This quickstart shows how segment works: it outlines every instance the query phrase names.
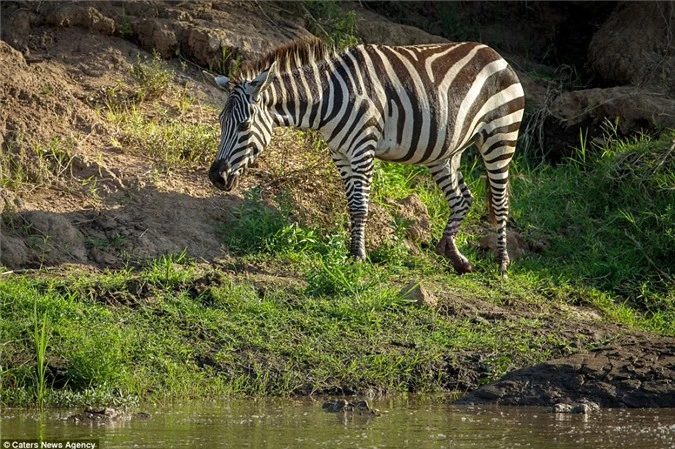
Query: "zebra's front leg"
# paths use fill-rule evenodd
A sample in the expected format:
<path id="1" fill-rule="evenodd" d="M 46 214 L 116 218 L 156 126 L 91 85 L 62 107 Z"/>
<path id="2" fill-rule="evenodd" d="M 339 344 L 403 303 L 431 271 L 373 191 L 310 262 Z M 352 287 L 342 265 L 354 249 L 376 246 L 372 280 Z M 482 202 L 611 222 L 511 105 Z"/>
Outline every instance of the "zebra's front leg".
<path id="1" fill-rule="evenodd" d="M 333 158 L 340 172 L 345 188 L 350 216 L 350 243 L 349 250 L 352 257 L 359 260 L 365 260 L 366 256 L 365 241 L 365 232 L 368 215 L 370 191 L 373 171 L 374 153 L 371 149 L 360 153 L 358 157 L 352 157 L 339 153 L 334 153 Z"/>
<path id="2" fill-rule="evenodd" d="M 449 258 L 456 272 L 460 274 L 472 272 L 473 268 L 468 260 L 458 249 L 455 240 L 459 228 L 469 209 L 472 198 L 470 191 L 464 182 L 461 174 L 458 170 L 459 162 L 459 154 L 450 159 L 446 160 L 434 166 L 430 166 L 430 170 L 438 186 L 444 193 L 450 207 L 451 213 L 442 237 L 436 247 L 437 252 Z"/>

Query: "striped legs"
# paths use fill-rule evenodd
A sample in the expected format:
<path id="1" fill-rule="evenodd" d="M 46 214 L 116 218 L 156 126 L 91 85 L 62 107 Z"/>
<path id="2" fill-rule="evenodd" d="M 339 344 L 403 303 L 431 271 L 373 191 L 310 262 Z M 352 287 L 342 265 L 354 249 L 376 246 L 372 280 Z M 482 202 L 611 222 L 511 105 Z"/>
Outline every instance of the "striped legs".
<path id="1" fill-rule="evenodd" d="M 373 172 L 374 150 L 366 150 L 361 152 L 359 157 L 352 160 L 345 154 L 333 152 L 332 157 L 341 175 L 345 188 L 351 224 L 350 255 L 359 260 L 366 259 L 365 240 L 365 231 L 368 213 L 370 192 Z"/>
<path id="2" fill-rule="evenodd" d="M 497 227 L 497 244 L 499 268 L 500 273 L 504 278 L 510 261 L 507 249 L 507 236 L 506 229 L 509 205 L 508 174 L 508 167 L 514 153 L 519 123 L 511 124 L 511 128 L 515 127 L 515 132 L 507 133 L 495 133 L 479 142 L 479 148 L 487 169 L 489 194 L 488 203 L 488 209 L 491 220 Z"/>
<path id="3" fill-rule="evenodd" d="M 461 254 L 456 245 L 455 238 L 458 230 L 469 209 L 473 198 L 458 169 L 461 154 L 457 153 L 448 159 L 441 161 L 437 164 L 430 166 L 430 170 L 436 182 L 445 195 L 451 210 L 451 214 L 441 239 L 436 247 L 437 252 L 449 258 L 455 270 L 461 274 L 473 271 L 472 267 L 467 258 Z"/>

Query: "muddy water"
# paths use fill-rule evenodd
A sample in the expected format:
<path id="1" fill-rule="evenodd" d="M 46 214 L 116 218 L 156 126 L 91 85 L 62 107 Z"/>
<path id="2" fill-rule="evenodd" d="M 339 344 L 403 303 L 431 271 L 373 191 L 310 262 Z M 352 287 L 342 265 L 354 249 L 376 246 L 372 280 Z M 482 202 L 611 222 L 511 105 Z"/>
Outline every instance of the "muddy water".
<path id="1" fill-rule="evenodd" d="M 0 417 L 0 434 L 5 441 L 12 438 L 91 438 L 99 440 L 101 448 L 307 448 L 327 447 L 372 448 L 478 448 L 482 449 L 526 447 L 531 448 L 581 448 L 606 449 L 629 448 L 650 449 L 675 447 L 675 409 L 606 410 L 587 415 L 552 414 L 541 408 L 489 407 L 461 407 L 448 405 L 445 400 L 401 397 L 371 403 L 381 411 L 381 416 L 371 417 L 329 413 L 322 410 L 321 401 L 304 400 L 236 400 L 179 404 L 168 407 L 144 408 L 153 415 L 150 420 L 133 420 L 105 425 L 90 425 L 74 424 L 62 419 L 80 410 L 49 411 L 40 415 L 32 411 L 5 409 Z"/>

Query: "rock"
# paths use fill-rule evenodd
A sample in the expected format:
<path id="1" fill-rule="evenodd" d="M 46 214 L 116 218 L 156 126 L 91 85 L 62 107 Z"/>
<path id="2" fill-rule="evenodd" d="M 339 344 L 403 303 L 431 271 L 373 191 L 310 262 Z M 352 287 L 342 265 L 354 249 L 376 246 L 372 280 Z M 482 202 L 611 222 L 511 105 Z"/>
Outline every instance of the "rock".
<path id="1" fill-rule="evenodd" d="M 600 407 L 598 404 L 588 401 L 590 402 L 586 402 L 575 405 L 572 409 L 572 413 L 588 414 L 589 413 L 593 411 L 596 411 L 600 409 Z"/>
<path id="2" fill-rule="evenodd" d="M 603 407 L 672 407 L 675 402 L 675 357 L 675 339 L 647 337 L 639 340 L 635 337 L 625 337 L 609 346 L 589 352 L 581 352 L 568 357 L 552 360 L 510 372 L 500 380 L 481 387 L 456 402 L 462 404 L 484 404 L 488 403 L 505 405 L 552 406 L 551 411 L 559 413 L 588 413 Z"/>
<path id="3" fill-rule="evenodd" d="M 529 250 L 529 246 L 528 244 L 517 231 L 511 230 L 507 230 L 507 250 L 509 257 L 512 261 L 516 260 L 522 257 L 523 251 Z M 494 231 L 480 238 L 479 245 L 480 249 L 484 251 L 490 251 L 497 256 L 497 245 L 498 235 Z"/>
<path id="4" fill-rule="evenodd" d="M 573 408 L 572 404 L 558 403 L 553 405 L 549 411 L 555 413 L 571 413 Z"/>
<path id="5" fill-rule="evenodd" d="M 603 79 L 614 83 L 645 87 L 653 91 L 675 95 L 675 41 L 670 33 L 675 26 L 675 9 L 670 2 L 623 2 L 593 36 L 588 48 L 586 65 Z"/>
<path id="6" fill-rule="evenodd" d="M 29 261 L 29 251 L 22 239 L 7 235 L 3 233 L 0 238 L 0 266 L 5 266 L 11 269 L 20 268 Z"/>
<path id="7" fill-rule="evenodd" d="M 590 412 L 599 410 L 600 406 L 596 403 L 591 401 L 576 404 L 560 403 L 554 404 L 549 410 L 549 412 L 556 413 L 586 414 L 589 414 Z"/>
<path id="8" fill-rule="evenodd" d="M 157 51 L 162 57 L 167 59 L 173 57 L 179 48 L 179 43 L 176 34 L 165 21 L 154 19 L 141 19 L 133 22 L 133 30 L 143 48 L 153 51 Z"/>
<path id="9" fill-rule="evenodd" d="M 43 256 L 51 263 L 56 263 L 66 261 L 87 262 L 87 252 L 84 243 L 84 237 L 77 228 L 76 229 L 67 218 L 60 214 L 34 210 L 36 211 L 27 211 L 20 214 L 28 227 L 30 234 L 41 240 L 40 250 L 44 252 Z M 54 256 L 49 256 L 50 249 L 56 247 L 58 250 Z"/>
<path id="10" fill-rule="evenodd" d="M 68 416 L 66 420 L 79 424 L 93 424 L 104 425 L 122 421 L 126 421 L 132 419 L 150 419 L 151 415 L 147 412 L 142 411 L 132 414 L 127 413 L 123 410 L 110 407 L 97 407 L 87 406 L 82 413 L 79 413 Z"/>
<path id="11" fill-rule="evenodd" d="M 407 299 L 415 301 L 418 305 L 423 306 L 423 305 L 432 308 L 437 308 L 438 302 L 435 296 L 427 291 L 425 287 L 421 284 L 417 282 L 410 282 L 400 292 L 401 296 Z"/>
<path id="12" fill-rule="evenodd" d="M 378 14 L 371 12 L 364 8 L 357 8 L 357 26 L 356 35 L 365 43 L 370 44 L 393 45 L 413 45 L 418 44 L 441 43 L 449 42 L 449 40 L 440 36 L 434 35 L 413 26 L 398 24 L 390 21 Z M 354 5 L 346 5 L 344 6 L 351 9 Z"/>
<path id="13" fill-rule="evenodd" d="M 398 216 L 409 223 L 406 229 L 406 235 L 409 240 L 414 243 L 419 243 L 431 240 L 431 224 L 427 208 L 417 195 L 413 194 L 405 198 L 394 201 L 399 207 Z"/>
<path id="14" fill-rule="evenodd" d="M 342 399 L 337 400 L 333 400 L 324 402 L 322 408 L 328 412 L 336 413 L 344 410 L 349 404 L 348 400 Z"/>
<path id="15" fill-rule="evenodd" d="M 620 133 L 624 135 L 637 131 L 651 131 L 671 128 L 675 127 L 675 100 L 664 96 L 633 87 L 624 86 L 604 89 L 600 88 L 582 90 L 564 93 L 555 99 L 551 105 L 551 111 L 554 117 L 562 122 L 566 128 L 591 124 L 601 126 L 606 119 L 613 123 L 617 122 Z M 578 144 L 578 132 L 576 138 Z"/>
<path id="16" fill-rule="evenodd" d="M 67 4 L 65 5 L 55 5 L 53 10 L 46 13 L 45 17 L 47 24 L 63 27 L 77 26 L 111 36 L 115 31 L 115 23 L 113 19 L 103 16 L 95 7 L 73 4 Z"/>

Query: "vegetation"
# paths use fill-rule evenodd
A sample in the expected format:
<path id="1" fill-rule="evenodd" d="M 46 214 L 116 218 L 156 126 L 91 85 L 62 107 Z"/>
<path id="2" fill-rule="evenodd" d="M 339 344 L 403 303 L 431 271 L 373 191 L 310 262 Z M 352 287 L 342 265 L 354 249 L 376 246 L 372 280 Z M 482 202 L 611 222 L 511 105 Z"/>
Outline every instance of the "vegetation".
<path id="1" fill-rule="evenodd" d="M 583 133 L 574 156 L 554 166 L 535 161 L 536 153 L 520 152 L 512 167 L 512 228 L 527 242 L 523 257 L 511 264 L 508 281 L 498 278 L 496 261 L 475 243 L 488 232 L 484 165 L 473 151 L 465 155 L 462 171 L 476 199 L 459 236 L 459 246 L 475 265 L 476 273 L 458 277 L 427 241 L 411 252 L 405 241 L 406 221 L 370 225 L 368 233 L 379 233 L 387 225 L 394 227 L 394 238 L 371 250 L 368 262 L 356 263 L 347 258 L 347 218 L 341 185 L 324 146 L 314 133 L 281 132 L 259 161 L 262 168 L 220 233 L 229 252 L 224 262 L 201 264 L 180 252 L 116 270 L 0 273 L 0 405 L 126 404 L 141 400 L 167 400 L 235 394 L 279 395 L 345 392 L 461 391 L 498 378 L 515 368 L 604 343 L 574 327 L 581 311 L 596 313 L 598 327 L 618 323 L 663 335 L 675 335 L 675 131 L 664 132 L 659 139 L 641 135 L 622 140 L 609 124 L 602 144 L 590 144 Z M 215 109 L 201 104 L 191 95 L 189 86 L 176 87 L 171 71 L 157 58 L 133 65 L 131 86 L 122 82 L 103 93 L 98 103 L 100 118 L 115 129 L 120 148 L 172 170 L 206 166 L 217 132 Z M 73 180 L 74 143 L 60 138 L 41 145 L 19 139 L 8 143 L 0 156 L 0 187 L 16 190 L 64 185 Z M 450 210 L 425 167 L 376 163 L 373 192 L 374 206 L 387 210 L 392 200 L 417 194 L 428 209 L 434 241 L 440 237 Z M 438 308 L 421 306 L 401 292 L 410 282 L 421 283 L 439 298 Z M 115 234 L 111 237 L 87 240 L 86 246 L 100 248 L 123 246 L 125 235 Z M 46 235 L 33 235 L 30 225 L 5 214 L 2 219 L 27 235 L 47 239 Z M 309 10 L 339 8 L 335 2 L 306 2 Z"/>
<path id="2" fill-rule="evenodd" d="M 62 184 L 63 180 L 72 177 L 72 165 L 73 157 L 72 152 L 73 142 L 66 139 L 55 138 L 45 144 L 41 143 L 28 142 L 26 137 L 22 135 L 7 144 L 0 155 L 0 187 L 19 190 L 37 186 L 53 186 Z"/>
<path id="3" fill-rule="evenodd" d="M 354 263 L 346 257 L 345 215 L 338 213 L 334 227 L 317 227 L 298 221 L 291 212 L 297 207 L 288 187 L 279 187 L 271 207 L 260 187 L 250 190 L 222 236 L 234 255 L 223 267 L 200 265 L 181 254 L 167 255 L 144 266 L 89 274 L 6 276 L 0 286 L 0 309 L 3 340 L 1 402 L 8 405 L 98 403 L 127 403 L 139 400 L 165 400 L 226 394 L 281 395 L 374 390 L 379 392 L 461 390 L 472 384 L 457 371 L 466 368 L 463 353 L 480 354 L 475 383 L 488 382 L 515 368 L 575 350 L 573 339 L 581 338 L 583 346 L 599 344 L 591 338 L 563 332 L 566 306 L 583 306 L 598 311 L 606 323 L 616 322 L 666 335 L 675 335 L 674 274 L 675 223 L 673 193 L 675 166 L 671 133 L 655 141 L 644 136 L 622 141 L 610 133 L 603 147 L 581 146 L 576 157 L 559 165 L 531 168 L 525 159 L 517 159 L 514 169 L 513 227 L 529 242 L 541 241 L 540 252 L 530 252 L 512 265 L 507 282 L 498 279 L 494 261 L 475 246 L 485 213 L 483 168 L 472 154 L 465 161 L 465 176 L 477 199 L 465 226 L 460 244 L 478 268 L 476 274 L 455 276 L 445 261 L 427 248 L 414 256 L 398 241 L 372 252 L 371 262 Z M 378 164 L 374 200 L 384 205 L 386 199 L 418 193 L 429 209 L 437 238 L 449 211 L 425 169 L 413 166 Z M 453 297 L 516 309 L 512 318 L 494 321 L 450 308 Z M 409 280 L 420 281 L 441 298 L 438 310 L 420 307 L 400 292 Z M 557 324 L 516 312 L 529 304 L 558 315 Z"/>
<path id="4" fill-rule="evenodd" d="M 357 19 L 354 11 L 344 11 L 335 0 L 324 1 L 320 0 L 306 0 L 300 4 L 305 16 L 308 20 L 308 27 L 309 31 L 318 36 L 336 48 L 340 48 L 357 45 L 359 40 L 356 37 L 356 25 Z"/>
<path id="5" fill-rule="evenodd" d="M 115 143 L 132 153 L 152 158 L 167 169 L 179 166 L 203 166 L 211 155 L 214 139 L 217 132 L 216 120 L 204 121 L 200 113 L 204 108 L 215 117 L 217 112 L 212 108 L 202 105 L 196 101 L 188 84 L 178 88 L 170 82 L 174 75 L 156 53 L 150 61 L 137 60 L 130 70 L 137 83 L 131 91 L 124 90 L 121 83 L 107 91 L 101 110 L 105 120 L 117 126 L 119 136 Z"/>

